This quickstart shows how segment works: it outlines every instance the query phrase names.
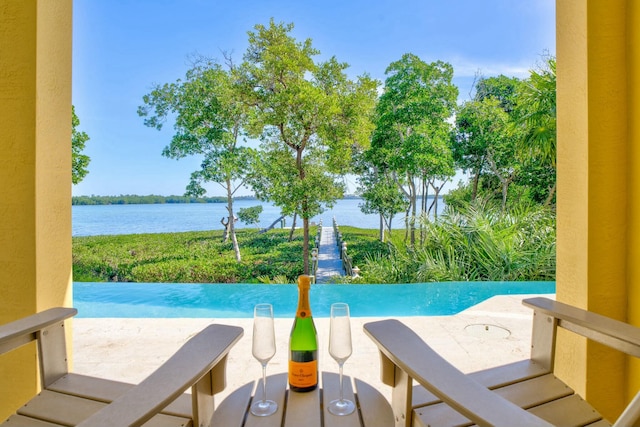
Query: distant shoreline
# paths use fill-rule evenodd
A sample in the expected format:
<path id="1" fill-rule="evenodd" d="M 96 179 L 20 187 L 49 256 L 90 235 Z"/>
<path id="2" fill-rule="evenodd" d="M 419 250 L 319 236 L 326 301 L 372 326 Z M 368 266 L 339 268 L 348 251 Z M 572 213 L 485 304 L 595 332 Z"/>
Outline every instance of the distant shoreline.
<path id="1" fill-rule="evenodd" d="M 198 197 L 180 196 L 174 195 L 170 196 L 150 195 L 145 196 L 133 195 L 122 195 L 118 196 L 72 196 L 72 205 L 112 205 L 135 204 L 148 204 L 193 203 L 226 203 L 226 197 L 218 196 L 196 198 Z M 256 200 L 255 196 L 243 196 L 234 198 L 234 200 Z"/>
<path id="2" fill-rule="evenodd" d="M 186 204 L 193 203 L 227 203 L 226 197 L 220 196 L 204 197 L 200 198 L 194 197 L 173 195 L 171 196 L 149 195 L 145 196 L 135 195 L 105 196 L 72 196 L 72 205 L 84 206 L 91 205 L 114 205 L 137 204 L 163 204 L 182 203 Z M 233 200 L 260 200 L 253 196 L 237 196 Z M 346 195 L 341 199 L 361 199 L 361 197 L 356 195 Z M 427 196 L 430 198 L 434 198 L 434 196 Z M 441 194 L 438 198 L 442 198 Z"/>

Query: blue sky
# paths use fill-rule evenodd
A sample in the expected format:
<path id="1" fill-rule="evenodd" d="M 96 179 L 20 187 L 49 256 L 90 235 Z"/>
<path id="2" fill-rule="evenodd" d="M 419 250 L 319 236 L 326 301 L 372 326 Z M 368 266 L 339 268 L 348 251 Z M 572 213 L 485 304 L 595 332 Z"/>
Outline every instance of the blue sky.
<path id="1" fill-rule="evenodd" d="M 292 1 L 246 0 L 74 0 L 73 33 L 73 103 L 81 122 L 79 129 L 90 136 L 85 152 L 91 159 L 88 176 L 79 184 L 73 186 L 73 195 L 183 194 L 191 172 L 199 168 L 200 158 L 174 159 L 163 158 L 160 153 L 172 136 L 172 124 L 167 124 L 162 132 L 146 127 L 136 111 L 153 85 L 173 82 L 182 77 L 189 68 L 189 56 L 194 54 L 222 59 L 222 52 L 231 52 L 236 62 L 240 62 L 247 45 L 247 33 L 257 24 L 267 24 L 272 16 L 276 22 L 295 23 L 293 34 L 299 42 L 310 37 L 322 60 L 332 56 L 351 65 L 347 72 L 353 77 L 365 73 L 384 82 L 386 67 L 405 53 L 414 53 L 426 62 L 441 60 L 451 63 L 454 69 L 454 82 L 460 89 L 460 103 L 468 98 L 477 72 L 486 77 L 502 74 L 526 79 L 530 69 L 538 67 L 545 53 L 555 54 L 555 0 L 355 0 Z M 209 195 L 223 195 L 222 187 L 212 184 L 207 187 Z M 349 192 L 355 191 L 355 181 L 348 180 Z"/>

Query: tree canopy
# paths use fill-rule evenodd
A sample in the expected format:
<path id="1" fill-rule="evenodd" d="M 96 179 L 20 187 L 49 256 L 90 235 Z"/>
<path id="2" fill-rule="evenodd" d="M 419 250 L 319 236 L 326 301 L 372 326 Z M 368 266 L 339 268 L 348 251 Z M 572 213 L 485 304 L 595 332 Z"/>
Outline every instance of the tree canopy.
<path id="1" fill-rule="evenodd" d="M 371 152 L 368 157 L 378 170 L 388 170 L 392 175 L 398 187 L 404 194 L 409 202 L 408 220 L 411 242 L 415 242 L 415 221 L 418 216 L 427 213 L 426 201 L 429 184 L 435 188 L 441 188 L 436 184 L 436 180 L 446 180 L 455 174 L 453 158 L 450 143 L 450 137 L 452 126 L 449 120 L 453 114 L 459 89 L 452 83 L 453 69 L 450 64 L 440 61 L 426 63 L 413 54 L 404 54 L 401 59 L 390 64 L 386 71 L 385 87 L 376 107 L 375 128 L 372 135 Z M 418 214 L 418 196 L 422 196 L 420 210 Z"/>
<path id="2" fill-rule="evenodd" d="M 83 180 L 88 173 L 88 166 L 90 162 L 90 157 L 83 153 L 86 143 L 91 138 L 84 132 L 77 129 L 81 122 L 75 112 L 75 108 L 72 104 L 72 183 L 77 184 Z"/>
<path id="3" fill-rule="evenodd" d="M 365 75 L 353 81 L 344 72 L 349 66 L 333 57 L 324 62 L 313 59 L 321 52 L 314 48 L 310 39 L 299 42 L 291 34 L 294 24 L 275 23 L 272 18 L 268 26 L 258 24 L 249 34 L 249 45 L 241 67 L 246 96 L 252 109 L 248 128 L 251 134 L 261 140 L 260 155 L 255 166 L 252 184 L 257 196 L 282 208 L 284 214 L 299 214 L 303 221 L 303 245 L 304 273 L 309 273 L 309 219 L 322 212 L 324 206 L 331 206 L 344 193 L 340 176 L 350 171 L 352 153 L 368 146 L 368 138 L 372 125 L 369 118 L 375 104 L 377 82 Z"/>
<path id="4" fill-rule="evenodd" d="M 221 64 L 200 58 L 186 74 L 185 79 L 162 85 L 156 85 L 152 91 L 143 97 L 144 105 L 138 109 L 139 116 L 145 117 L 144 124 L 160 130 L 169 117 L 175 117 L 175 132 L 169 145 L 165 147 L 162 153 L 166 157 L 178 159 L 188 156 L 202 156 L 201 168 L 193 172 L 186 190 L 187 195 L 201 197 L 207 192 L 201 184 L 211 182 L 220 184 L 226 192 L 228 216 L 226 220 L 221 220 L 226 226 L 225 239 L 231 237 L 237 261 L 242 259 L 234 228 L 235 218 L 233 207 L 233 195 L 245 182 L 249 169 L 249 165 L 254 150 L 241 144 L 248 115 L 248 107 L 241 95 L 237 81 L 236 71 L 231 64 L 226 70 Z"/>

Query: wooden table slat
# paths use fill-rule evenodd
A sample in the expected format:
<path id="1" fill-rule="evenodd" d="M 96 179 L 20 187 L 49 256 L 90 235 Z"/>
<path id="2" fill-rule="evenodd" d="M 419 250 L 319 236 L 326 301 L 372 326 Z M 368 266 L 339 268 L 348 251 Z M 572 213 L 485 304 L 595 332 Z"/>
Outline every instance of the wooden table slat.
<path id="1" fill-rule="evenodd" d="M 363 423 L 367 427 L 386 427 L 393 426 L 395 422 L 392 410 L 390 405 L 386 398 L 376 389 L 367 383 L 356 378 L 355 385 Z"/>
<path id="2" fill-rule="evenodd" d="M 236 390 L 221 402 L 216 409 L 212 421 L 212 425 L 215 427 L 242 427 L 243 425 L 246 410 L 249 406 L 255 386 L 255 382 L 250 382 Z M 238 408 L 245 408 L 245 411 L 239 411 Z"/>
<path id="3" fill-rule="evenodd" d="M 321 373 L 321 388 L 305 393 L 298 393 L 288 390 L 288 380 L 286 372 L 267 377 L 267 398 L 276 401 L 279 407 L 275 414 L 265 417 L 257 417 L 248 413 L 252 400 L 261 398 L 261 380 L 249 383 L 233 392 L 217 407 L 213 419 L 213 426 L 218 427 L 383 427 L 394 426 L 394 418 L 390 404 L 375 388 L 360 380 L 355 380 L 357 394 L 354 395 L 352 378 L 344 376 L 345 397 L 356 402 L 357 408 L 355 412 L 347 416 L 336 416 L 328 412 L 327 406 L 330 401 L 339 397 L 339 375 L 335 373 Z"/>
<path id="4" fill-rule="evenodd" d="M 325 424 L 337 427 L 360 427 L 361 425 L 357 408 L 352 414 L 345 416 L 337 416 L 328 412 L 328 406 L 331 401 L 339 398 L 339 375 L 334 373 L 323 372 L 322 377 L 323 399 L 323 413 L 325 420 Z M 344 397 L 356 403 L 357 402 L 354 395 L 350 376 L 343 376 L 344 388 Z"/>
<path id="5" fill-rule="evenodd" d="M 276 402 L 278 406 L 277 412 L 271 416 L 259 417 L 249 413 L 247 415 L 245 427 L 281 427 L 285 406 L 285 400 L 288 378 L 286 373 L 282 373 L 267 377 L 267 398 Z M 252 404 L 254 400 L 262 398 L 262 378 L 258 382 L 254 392 L 254 396 L 250 403 Z M 223 423 L 220 427 L 227 427 Z M 244 410 L 249 411 L 249 406 Z"/>
<path id="6" fill-rule="evenodd" d="M 309 427 L 322 427 L 321 415 L 319 410 L 320 406 L 320 388 L 317 388 L 310 392 L 306 392 L 302 393 L 289 390 L 287 402 L 287 410 L 284 427 L 298 427 L 302 426 Z"/>

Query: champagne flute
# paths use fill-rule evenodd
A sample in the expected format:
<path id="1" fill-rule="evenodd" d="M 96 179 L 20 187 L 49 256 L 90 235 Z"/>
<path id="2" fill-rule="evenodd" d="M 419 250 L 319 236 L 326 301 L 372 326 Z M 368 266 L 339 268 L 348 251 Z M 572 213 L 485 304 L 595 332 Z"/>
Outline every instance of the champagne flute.
<path id="1" fill-rule="evenodd" d="M 266 398 L 266 368 L 267 364 L 274 355 L 276 351 L 274 326 L 273 311 L 272 304 L 257 304 L 254 309 L 254 318 L 252 344 L 252 351 L 253 357 L 261 363 L 263 376 L 262 387 L 262 399 L 254 403 L 251 407 L 251 414 L 258 416 L 269 416 L 276 412 L 278 408 L 277 403 Z"/>
<path id="2" fill-rule="evenodd" d="M 343 366 L 345 361 L 351 356 L 352 350 L 351 332 L 349 314 L 349 306 L 345 303 L 334 303 L 331 307 L 329 353 L 339 365 L 340 391 L 339 399 L 334 400 L 330 402 L 328 408 L 329 412 L 335 415 L 348 415 L 355 411 L 355 404 L 350 400 L 344 398 L 343 379 Z"/>

